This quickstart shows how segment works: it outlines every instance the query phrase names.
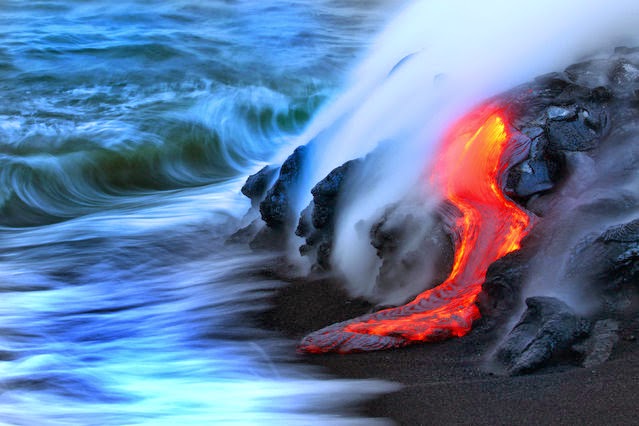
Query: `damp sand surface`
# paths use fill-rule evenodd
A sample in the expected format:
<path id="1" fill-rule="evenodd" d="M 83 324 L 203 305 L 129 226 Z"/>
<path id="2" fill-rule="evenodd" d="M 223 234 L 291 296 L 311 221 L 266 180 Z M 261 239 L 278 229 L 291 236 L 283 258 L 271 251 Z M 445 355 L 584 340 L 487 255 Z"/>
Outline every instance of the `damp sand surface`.
<path id="1" fill-rule="evenodd" d="M 492 374 L 485 362 L 497 339 L 477 330 L 460 339 L 384 351 L 353 354 L 304 355 L 299 357 L 300 362 L 321 366 L 330 373 L 345 378 L 377 378 L 400 383 L 403 387 L 398 391 L 384 395 L 360 407 L 366 416 L 389 418 L 402 425 L 446 425 L 450 424 L 495 425 L 520 424 L 592 424 L 621 425 L 636 424 L 639 413 L 639 342 L 631 337 L 639 335 L 639 323 L 635 322 L 623 330 L 626 339 L 621 339 L 609 360 L 602 365 L 588 369 L 572 365 L 558 365 L 542 369 L 533 374 L 511 377 Z M 330 279 L 310 282 L 295 282 L 280 290 L 272 299 L 272 308 L 261 316 L 263 325 L 294 339 L 301 339 L 305 334 L 335 322 L 345 320 L 369 311 L 374 308 L 364 301 L 350 298 Z"/>

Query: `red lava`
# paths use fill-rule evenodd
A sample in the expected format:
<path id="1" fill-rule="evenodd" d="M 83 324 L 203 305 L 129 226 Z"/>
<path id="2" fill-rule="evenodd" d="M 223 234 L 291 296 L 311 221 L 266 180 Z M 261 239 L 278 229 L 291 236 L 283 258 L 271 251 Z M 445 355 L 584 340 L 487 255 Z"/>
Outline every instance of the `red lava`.
<path id="1" fill-rule="evenodd" d="M 499 109 L 483 106 L 466 115 L 454 125 L 445 138 L 435 164 L 431 181 L 460 213 L 454 224 L 456 238 L 454 262 L 450 275 L 443 283 L 418 295 L 414 300 L 405 305 L 383 310 L 329 326 L 308 335 L 301 342 L 297 350 L 304 353 L 317 353 L 334 352 L 343 353 L 369 351 L 404 346 L 418 342 L 436 341 L 466 335 L 480 315 L 475 303 L 490 263 L 519 248 L 521 239 L 528 233 L 531 223 L 529 215 L 503 194 L 501 181 L 507 170 L 514 151 L 521 148 L 509 132 L 505 114 Z"/>

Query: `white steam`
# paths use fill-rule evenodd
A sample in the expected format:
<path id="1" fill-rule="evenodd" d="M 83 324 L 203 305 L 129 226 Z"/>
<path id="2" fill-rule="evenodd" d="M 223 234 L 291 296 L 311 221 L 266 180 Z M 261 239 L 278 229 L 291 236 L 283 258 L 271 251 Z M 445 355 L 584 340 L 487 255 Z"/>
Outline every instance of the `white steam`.
<path id="1" fill-rule="evenodd" d="M 532 260 L 530 269 L 535 272 L 528 279 L 524 289 L 523 298 L 542 295 L 555 297 L 564 301 L 576 310 L 580 315 L 588 316 L 602 309 L 600 293 L 586 291 L 592 280 L 589 274 L 599 266 L 588 263 L 601 260 L 578 253 L 584 244 L 592 246 L 593 240 L 612 227 L 625 224 L 637 218 L 639 194 L 639 171 L 635 168 L 639 154 L 639 147 L 636 142 L 639 135 L 639 128 L 627 127 L 624 131 L 612 135 L 599 153 L 598 161 L 594 162 L 586 153 L 572 153 L 566 156 L 570 172 L 569 177 L 548 205 L 544 205 L 552 195 L 539 198 L 537 204 L 544 207 L 543 235 L 542 248 Z"/>
<path id="2" fill-rule="evenodd" d="M 637 41 L 639 24 L 639 3 L 635 0 L 603 1 L 599 0 L 565 1 L 544 0 L 526 1 L 491 0 L 471 2 L 462 0 L 444 1 L 422 0 L 407 7 L 387 28 L 372 46 L 370 55 L 353 71 L 349 88 L 331 105 L 322 111 L 301 137 L 302 144 L 315 138 L 321 142 L 303 195 L 310 201 L 310 188 L 336 167 L 349 160 L 370 153 L 381 141 L 392 145 L 391 154 L 377 165 L 375 176 L 358 179 L 362 186 L 349 189 L 347 205 L 341 207 L 333 262 L 346 276 L 354 293 L 375 297 L 373 286 L 375 255 L 367 232 L 356 232 L 357 222 L 375 220 L 382 207 L 405 196 L 424 171 L 443 133 L 451 122 L 482 100 L 548 72 L 559 71 L 587 55 Z"/>

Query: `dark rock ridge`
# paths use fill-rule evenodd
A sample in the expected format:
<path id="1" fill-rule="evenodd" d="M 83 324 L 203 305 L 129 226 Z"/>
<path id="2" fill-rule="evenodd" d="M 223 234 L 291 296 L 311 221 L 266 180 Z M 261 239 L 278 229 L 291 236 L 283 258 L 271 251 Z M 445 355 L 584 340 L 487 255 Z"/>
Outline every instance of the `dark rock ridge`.
<path id="1" fill-rule="evenodd" d="M 526 279 L 529 272 L 529 264 L 528 260 L 531 256 L 524 249 L 510 253 L 494 262 L 489 266 L 477 303 L 483 317 L 484 325 L 490 328 L 496 327 L 507 322 L 512 313 L 521 304 L 521 296 L 522 284 Z"/>
<path id="2" fill-rule="evenodd" d="M 299 186 L 303 177 L 304 166 L 307 161 L 310 148 L 307 146 L 300 146 L 287 158 L 280 168 L 279 175 L 272 187 L 266 193 L 265 198 L 259 203 L 259 209 L 262 219 L 268 227 L 274 230 L 283 231 L 296 221 L 294 206 L 297 200 Z"/>
<path id="3" fill-rule="evenodd" d="M 520 374 L 532 371 L 547 363 L 554 358 L 569 350 L 577 340 L 586 336 L 590 329 L 590 323 L 586 320 L 579 318 L 569 306 L 556 298 L 548 297 L 534 297 L 526 299 L 527 308 L 521 318 L 497 350 L 496 358 L 506 369 L 509 374 Z"/>
<path id="4" fill-rule="evenodd" d="M 490 267 L 478 303 L 488 329 L 500 325 L 519 305 L 521 291 L 527 276 L 542 272 L 530 269 L 543 267 L 543 253 L 547 245 L 558 244 L 557 238 L 568 238 L 565 270 L 556 270 L 554 287 L 578 295 L 591 306 L 589 317 L 596 325 L 591 328 L 564 303 L 555 299 L 541 298 L 527 299 L 527 310 L 497 351 L 495 361 L 509 374 L 522 374 L 556 362 L 568 362 L 589 367 L 605 361 L 612 352 L 622 325 L 639 314 L 639 219 L 629 219 L 639 217 L 639 189 L 629 182 L 638 182 L 639 150 L 639 66 L 639 50 L 619 48 L 612 57 L 597 59 L 570 66 L 562 73 L 549 74 L 501 96 L 507 103 L 516 128 L 532 140 L 529 156 L 511 169 L 506 186 L 507 194 L 540 217 L 534 231 L 522 244 L 522 249 L 499 260 Z M 604 223 L 622 223 L 607 228 Z"/>
<path id="5" fill-rule="evenodd" d="M 536 224 L 532 232 L 522 243 L 522 249 L 498 260 L 490 266 L 478 301 L 483 325 L 477 332 L 495 334 L 522 305 L 522 290 L 527 280 L 540 272 L 546 244 L 561 248 L 565 263 L 552 278 L 557 289 L 585 295 L 596 303 L 587 319 L 580 317 L 564 302 L 548 297 L 528 298 L 523 316 L 497 351 L 495 361 L 509 374 L 522 374 L 559 361 L 592 366 L 610 356 L 618 333 L 628 321 L 639 321 L 639 110 L 639 48 L 622 48 L 607 57 L 600 57 L 572 65 L 563 71 L 544 75 L 488 101 L 502 108 L 522 146 L 530 147 L 513 157 L 503 184 L 505 194 L 533 214 Z M 330 173 L 312 188 L 312 201 L 298 218 L 300 182 L 304 181 L 309 147 L 299 147 L 283 164 L 276 179 L 277 167 L 266 168 L 249 178 L 243 192 L 261 212 L 262 228 L 253 240 L 253 246 L 272 248 L 295 232 L 305 240 L 300 253 L 312 257 L 316 271 L 329 271 L 336 217 L 349 180 L 368 164 L 368 157 L 347 162 Z M 442 211 L 434 216 L 425 212 L 410 196 L 399 203 L 388 207 L 370 229 L 371 242 L 381 260 L 377 286 L 386 290 L 407 285 L 429 271 L 434 281 L 443 281 L 451 267 L 453 240 L 449 227 L 450 217 Z"/>
<path id="6" fill-rule="evenodd" d="M 252 207 L 257 208 L 264 199 L 268 190 L 273 184 L 279 172 L 279 168 L 268 164 L 255 174 L 250 176 L 249 177 L 241 189 L 242 194 L 249 198 L 251 201 Z"/>
<path id="7" fill-rule="evenodd" d="M 583 286 L 585 291 L 592 296 L 596 297 L 600 304 L 598 308 L 606 315 L 614 317 L 622 316 L 637 309 L 639 305 L 639 218 L 627 223 L 610 227 L 600 235 L 592 234 L 580 241 L 570 254 L 568 261 L 567 277 Z"/>
<path id="8" fill-rule="evenodd" d="M 526 299 L 527 308 L 519 321 L 499 346 L 495 356 L 498 366 L 511 375 L 525 374 L 556 361 L 568 361 L 589 368 L 602 364 L 610 357 L 619 339 L 619 322 L 609 319 L 597 320 L 593 326 L 592 321 L 578 316 L 566 303 L 551 297 L 536 297 Z"/>
<path id="9" fill-rule="evenodd" d="M 371 243 L 376 250 L 381 263 L 377 280 L 377 286 L 383 293 L 391 293 L 395 290 L 409 289 L 413 296 L 444 281 L 451 272 L 454 259 L 452 233 L 447 224 L 453 221 L 445 219 L 445 212 L 432 212 L 416 200 L 408 200 L 389 206 L 381 217 L 373 226 L 370 232 Z"/>
<path id="10" fill-rule="evenodd" d="M 255 239 L 256 235 L 262 228 L 262 221 L 254 218 L 259 215 L 259 205 L 264 200 L 267 191 L 273 184 L 279 173 L 279 167 L 271 165 L 267 165 L 254 174 L 248 177 L 241 189 L 242 194 L 251 200 L 251 207 L 242 220 L 243 223 L 249 222 L 249 224 L 240 228 L 229 237 L 226 242 L 227 244 L 248 243 Z M 261 248 L 257 242 L 251 245 L 255 248 Z M 264 241 L 262 248 L 268 245 L 268 241 Z"/>
<path id="11" fill-rule="evenodd" d="M 610 357 L 615 346 L 619 340 L 619 323 L 611 319 L 598 320 L 592 329 L 590 337 L 584 341 L 576 344 L 571 349 L 581 355 L 583 359 L 581 365 L 586 368 L 590 368 L 602 364 Z"/>
<path id="12" fill-rule="evenodd" d="M 295 234 L 305 238 L 305 244 L 300 247 L 300 254 L 314 256 L 314 270 L 326 271 L 331 269 L 330 258 L 333 242 L 336 213 L 339 207 L 340 195 L 349 178 L 361 166 L 362 160 L 357 159 L 349 161 L 333 170 L 323 179 L 312 188 L 311 193 L 313 197 L 312 201 L 301 213 Z"/>
<path id="13" fill-rule="evenodd" d="M 314 145 L 312 140 L 308 145 L 297 147 L 279 168 L 275 166 L 267 166 L 248 178 L 241 190 L 244 195 L 251 199 L 252 208 L 259 210 L 261 221 L 267 226 L 260 226 L 259 219 L 235 233 L 232 240 L 248 239 L 252 248 L 257 249 L 283 249 L 287 246 L 288 238 L 294 228 L 296 220 L 296 207 L 299 203 L 302 195 L 300 188 L 304 178 L 305 167 Z"/>

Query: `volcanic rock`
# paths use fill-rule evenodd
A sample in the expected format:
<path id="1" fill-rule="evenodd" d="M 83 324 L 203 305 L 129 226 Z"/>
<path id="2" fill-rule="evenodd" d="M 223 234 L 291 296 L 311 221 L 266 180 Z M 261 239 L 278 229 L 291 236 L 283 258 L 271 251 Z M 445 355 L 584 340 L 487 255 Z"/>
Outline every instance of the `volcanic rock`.
<path id="1" fill-rule="evenodd" d="M 557 121 L 572 120 L 577 118 L 577 113 L 575 107 L 568 107 L 552 106 L 547 109 L 546 114 L 548 119 L 552 121 Z"/>
<path id="2" fill-rule="evenodd" d="M 382 262 L 380 267 L 376 285 L 381 292 L 386 293 L 397 291 L 413 296 L 444 281 L 451 272 L 454 256 L 453 239 L 442 215 L 437 212 L 433 213 L 418 202 L 414 201 L 403 201 L 387 208 L 383 215 L 373 226 L 370 232 L 371 242 Z"/>
<path id="3" fill-rule="evenodd" d="M 516 326 L 511 331 L 496 352 L 496 360 L 502 364 L 508 374 L 515 375 L 531 372 L 545 365 L 555 357 L 568 350 L 574 344 L 576 340 L 585 336 L 589 329 L 589 322 L 579 318 L 570 307 L 560 300 L 550 297 L 534 297 L 526 299 L 527 309 Z"/>
<path id="4" fill-rule="evenodd" d="M 521 298 L 522 283 L 524 282 L 529 271 L 528 255 L 520 250 L 508 254 L 492 263 L 488 269 L 484 283 L 482 285 L 482 291 L 478 298 L 477 303 L 483 318 L 484 324 L 490 328 L 505 323 L 515 308 L 519 305 Z"/>
<path id="5" fill-rule="evenodd" d="M 542 194 L 553 189 L 560 178 L 560 171 L 563 167 L 563 156 L 550 149 L 545 129 L 534 122 L 520 130 L 520 138 L 528 138 L 530 147 L 528 155 L 522 161 L 510 168 L 507 177 L 505 191 L 509 196 L 524 203 L 533 195 Z M 570 112 L 551 105 L 544 114 L 554 117 L 553 119 L 568 117 Z"/>
<path id="6" fill-rule="evenodd" d="M 228 244 L 249 243 L 254 249 L 261 248 L 266 248 L 273 242 L 264 237 L 262 241 L 255 240 L 255 236 L 263 229 L 263 222 L 255 217 L 259 215 L 259 204 L 265 197 L 267 191 L 276 179 L 279 167 L 271 165 L 267 165 L 254 174 L 248 177 L 241 189 L 242 194 L 251 200 L 251 207 L 240 222 L 247 225 L 241 227 L 227 238 L 226 243 Z"/>
<path id="7" fill-rule="evenodd" d="M 609 319 L 605 319 L 596 322 L 591 332 L 590 337 L 583 342 L 573 346 L 573 350 L 583 354 L 584 358 L 581 365 L 586 368 L 590 368 L 603 363 L 609 358 L 616 344 L 619 340 L 619 322 Z"/>
<path id="8" fill-rule="evenodd" d="M 571 280 L 583 283 L 584 290 L 593 298 L 597 298 L 600 312 L 605 315 L 616 315 L 623 314 L 627 308 L 635 305 L 639 299 L 639 218 L 625 224 L 613 226 L 598 236 L 592 234 L 583 239 L 572 251 L 568 261 L 567 275 Z"/>
<path id="9" fill-rule="evenodd" d="M 331 270 L 330 259 L 333 243 L 333 238 L 336 214 L 339 205 L 340 195 L 349 178 L 361 165 L 362 160 L 351 160 L 333 170 L 312 188 L 311 192 L 313 199 L 301 214 L 295 234 L 306 238 L 306 244 L 299 248 L 302 255 L 315 255 L 314 266 L 316 270 Z"/>
<path id="10" fill-rule="evenodd" d="M 605 58 L 598 58 L 574 64 L 566 68 L 565 73 L 569 80 L 576 85 L 592 89 L 605 86 L 609 84 L 608 72 L 610 61 Z"/>
<path id="11" fill-rule="evenodd" d="M 262 220 L 266 226 L 260 228 L 250 243 L 252 249 L 282 249 L 286 247 L 289 234 L 294 227 L 297 219 L 295 208 L 299 201 L 300 193 L 300 186 L 304 178 L 304 169 L 312 148 L 312 141 L 307 145 L 298 147 L 285 161 L 279 169 L 279 173 L 273 185 L 264 194 L 264 189 L 276 174 L 277 168 L 267 166 L 249 178 L 242 189 L 243 194 L 250 198 L 252 203 L 259 204 L 259 210 Z M 253 223 L 248 227 L 255 228 L 260 226 Z"/>
<path id="12" fill-rule="evenodd" d="M 600 241 L 608 243 L 612 242 L 623 243 L 635 243 L 639 241 L 639 218 L 625 224 L 614 226 L 606 230 L 599 238 Z"/>
<path id="13" fill-rule="evenodd" d="M 267 191 L 272 185 L 277 177 L 279 167 L 271 165 L 267 165 L 256 173 L 248 177 L 241 189 L 242 194 L 251 200 L 251 207 L 242 220 L 243 224 L 248 222 L 248 225 L 242 227 L 233 233 L 226 241 L 229 244 L 246 243 L 250 244 L 252 248 L 257 249 L 269 248 L 275 242 L 263 229 L 263 222 L 259 219 L 254 218 L 259 214 L 259 205 L 264 200 Z M 256 239 L 256 235 L 262 231 L 261 237 Z"/>
<path id="14" fill-rule="evenodd" d="M 267 165 L 253 175 L 249 176 L 247 180 L 241 189 L 242 194 L 249 198 L 253 207 L 257 208 L 262 200 L 265 198 L 267 190 L 269 189 L 276 179 L 279 168 L 271 165 Z"/>
<path id="15" fill-rule="evenodd" d="M 590 112 L 584 110 L 579 114 L 579 118 L 571 121 L 564 120 L 560 121 L 551 120 L 546 127 L 546 133 L 549 143 L 549 149 L 556 151 L 584 151 L 592 149 L 597 146 L 599 136 L 593 125 L 589 125 Z"/>
<path id="16" fill-rule="evenodd" d="M 282 165 L 279 175 L 275 183 L 267 192 L 264 200 L 260 203 L 259 208 L 262 219 L 269 228 L 280 230 L 295 222 L 296 218 L 293 206 L 295 202 L 303 168 L 308 156 L 309 147 L 305 146 L 300 146 L 290 155 Z"/>
<path id="17" fill-rule="evenodd" d="M 555 186 L 551 176 L 548 163 L 546 161 L 530 159 L 521 163 L 519 167 L 512 169 L 510 176 L 513 188 L 514 195 L 519 198 L 527 198 L 535 194 L 542 193 L 551 189 Z"/>
<path id="18" fill-rule="evenodd" d="M 497 352 L 497 359 L 509 374 L 521 374 L 546 365 L 562 355 L 590 366 L 608 357 L 617 333 L 609 320 L 620 321 L 624 315 L 636 315 L 639 307 L 639 219 L 588 234 L 604 223 L 619 223 L 638 216 L 639 198 L 636 183 L 639 179 L 639 49 L 618 48 L 610 58 L 600 57 L 569 66 L 565 71 L 547 74 L 490 100 L 505 113 L 512 137 L 521 138 L 520 149 L 509 158 L 508 174 L 502 183 L 506 195 L 530 211 L 536 224 L 533 230 L 537 242 L 559 242 L 554 253 L 556 257 L 568 256 L 556 278 L 556 286 L 568 294 L 583 295 L 598 303 L 592 318 L 599 320 L 586 341 L 589 322 L 581 319 L 565 303 L 547 296 L 526 299 L 527 310 Z M 308 146 L 298 148 L 281 167 L 268 167 L 250 177 L 242 191 L 259 209 L 264 226 L 252 243 L 270 249 L 285 240 L 297 225 L 296 233 L 306 239 L 299 252 L 312 258 L 315 270 L 329 271 L 336 221 L 350 176 L 368 162 L 366 158 L 349 162 L 335 169 L 313 187 L 312 200 L 298 218 L 294 216 L 300 207 L 300 189 L 309 155 Z M 407 196 L 401 202 L 388 206 L 370 230 L 371 243 L 381 261 L 376 286 L 383 292 L 405 288 L 412 282 L 420 282 L 422 290 L 445 279 L 453 259 L 453 241 L 448 223 L 440 211 L 434 215 Z M 521 305 L 522 286 L 535 271 L 531 270 L 535 253 L 543 249 L 526 238 L 520 250 L 507 255 L 490 266 L 477 301 L 486 330 L 497 330 Z"/>
<path id="19" fill-rule="evenodd" d="M 532 140 L 529 157 L 510 168 L 505 192 L 526 207 L 528 201 L 536 196 L 550 192 L 570 173 L 565 158 L 573 152 L 584 152 L 591 156 L 614 131 L 616 140 L 622 135 L 635 132 L 639 113 L 636 93 L 639 88 L 639 55 L 634 49 L 618 48 L 612 58 L 599 58 L 570 66 L 562 73 L 553 73 L 539 77 L 532 82 L 521 86 L 499 96 L 503 102 L 515 128 Z"/>
<path id="20" fill-rule="evenodd" d="M 639 83 L 639 67 L 625 58 L 617 60 L 613 66 L 610 73 L 610 79 L 613 84 L 618 85 L 626 85 L 629 83 Z"/>

